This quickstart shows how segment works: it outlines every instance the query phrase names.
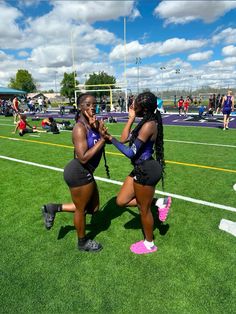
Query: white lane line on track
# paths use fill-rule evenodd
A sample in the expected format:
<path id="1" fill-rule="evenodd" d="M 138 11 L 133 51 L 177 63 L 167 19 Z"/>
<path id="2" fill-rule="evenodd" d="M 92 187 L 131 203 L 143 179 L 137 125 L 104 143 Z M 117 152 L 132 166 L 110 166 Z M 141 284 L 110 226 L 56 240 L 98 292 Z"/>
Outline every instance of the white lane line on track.
<path id="1" fill-rule="evenodd" d="M 219 209 L 222 209 L 234 212 L 236 212 L 236 208 L 220 204 L 205 201 L 184 196 L 171 193 L 163 192 L 155 189 L 155 193 L 166 196 L 170 196 L 174 198 L 193 203 L 207 206 L 212 207 Z M 3 159 L 12 161 L 24 164 L 38 167 L 42 168 L 56 171 L 60 172 L 64 172 L 62 168 L 54 167 L 23 160 L 22 160 L 1 155 L 0 154 L 0 158 Z M 123 183 L 124 182 L 109 179 L 95 176 L 95 179 L 99 181 L 110 183 L 118 185 L 122 185 Z"/>

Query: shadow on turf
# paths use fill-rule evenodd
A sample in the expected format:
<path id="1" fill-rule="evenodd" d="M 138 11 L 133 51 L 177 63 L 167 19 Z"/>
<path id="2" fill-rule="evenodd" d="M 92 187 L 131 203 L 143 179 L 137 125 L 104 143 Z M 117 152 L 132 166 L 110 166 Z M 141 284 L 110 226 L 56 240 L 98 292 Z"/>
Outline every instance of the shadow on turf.
<path id="1" fill-rule="evenodd" d="M 121 208 L 116 205 L 116 197 L 112 197 L 101 209 L 101 210 L 91 217 L 90 224 L 86 224 L 86 229 L 90 230 L 88 231 L 87 235 L 90 239 L 94 239 L 98 234 L 106 230 L 110 227 L 112 220 L 120 216 L 125 212 L 129 212 L 133 217 L 131 220 L 124 224 L 124 229 L 140 229 L 142 228 L 140 220 L 140 215 L 136 211 L 129 208 Z M 164 224 L 157 219 L 156 209 L 157 208 L 153 207 L 154 225 L 154 229 L 158 229 L 160 235 L 164 235 L 168 232 L 169 226 L 168 224 Z M 64 238 L 66 234 L 75 229 L 75 227 L 70 225 L 60 227 L 58 236 L 57 240 Z"/>

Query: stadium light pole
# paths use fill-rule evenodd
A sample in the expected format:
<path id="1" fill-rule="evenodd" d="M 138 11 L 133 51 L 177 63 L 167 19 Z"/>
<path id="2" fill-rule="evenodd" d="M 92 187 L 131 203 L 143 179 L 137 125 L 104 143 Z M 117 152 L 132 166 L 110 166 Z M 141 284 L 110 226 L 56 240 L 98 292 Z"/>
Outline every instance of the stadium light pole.
<path id="1" fill-rule="evenodd" d="M 57 71 L 55 71 L 55 93 L 57 93 Z"/>
<path id="2" fill-rule="evenodd" d="M 73 32 L 71 29 L 71 44 L 72 60 L 72 70 L 74 78 L 74 87 L 76 87 L 76 80 L 75 65 L 74 54 L 73 39 Z"/>
<path id="3" fill-rule="evenodd" d="M 191 96 L 192 93 L 192 84 L 189 84 L 189 92 Z M 193 75 L 189 75 L 189 79 L 193 78 L 194 76 Z"/>
<path id="4" fill-rule="evenodd" d="M 125 91 L 125 100 L 126 112 L 128 112 L 128 97 L 127 80 L 127 71 L 126 73 L 127 67 L 127 59 L 126 42 L 126 17 L 124 17 L 124 75 Z"/>
<path id="5" fill-rule="evenodd" d="M 140 57 L 136 57 L 137 71 L 137 92 L 139 95 L 139 86 L 140 72 L 140 68 L 141 58 Z"/>
<path id="6" fill-rule="evenodd" d="M 162 66 L 164 67 L 160 67 L 161 73 L 161 83 L 162 87 L 161 94 L 161 98 L 163 101 L 163 73 L 166 68 L 167 67 Z"/>
<path id="7" fill-rule="evenodd" d="M 180 73 L 180 69 L 178 67 L 175 71 L 176 75 L 179 75 Z M 177 87 L 176 89 L 176 96 L 177 94 Z"/>

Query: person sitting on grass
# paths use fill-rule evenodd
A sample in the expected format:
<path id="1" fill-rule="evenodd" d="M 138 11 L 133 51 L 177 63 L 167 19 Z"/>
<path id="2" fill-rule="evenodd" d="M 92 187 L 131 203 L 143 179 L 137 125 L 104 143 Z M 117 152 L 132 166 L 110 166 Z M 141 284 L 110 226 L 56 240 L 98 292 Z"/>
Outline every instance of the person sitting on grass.
<path id="1" fill-rule="evenodd" d="M 14 131 L 13 133 L 16 133 L 17 130 L 19 130 L 19 135 L 22 136 L 27 133 L 34 133 L 41 132 L 45 133 L 46 131 L 36 129 L 36 127 L 34 127 L 30 126 L 28 122 L 27 123 L 26 115 L 22 114 L 20 116 L 20 120 L 18 121 Z M 28 126 L 29 128 L 26 127 Z"/>
<path id="2" fill-rule="evenodd" d="M 42 129 L 47 130 L 45 131 L 50 131 L 52 122 L 53 120 L 54 119 L 50 117 L 48 118 L 43 119 L 41 123 Z"/>

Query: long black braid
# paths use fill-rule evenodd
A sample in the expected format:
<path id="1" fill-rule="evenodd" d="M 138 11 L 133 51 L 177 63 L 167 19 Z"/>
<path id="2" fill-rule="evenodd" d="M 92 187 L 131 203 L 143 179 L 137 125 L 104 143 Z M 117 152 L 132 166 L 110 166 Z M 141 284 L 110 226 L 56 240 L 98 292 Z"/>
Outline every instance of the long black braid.
<path id="1" fill-rule="evenodd" d="M 90 96 L 95 97 L 92 94 L 88 93 L 83 93 L 82 95 L 81 93 L 77 99 L 77 111 L 75 115 L 75 119 L 76 123 L 78 122 L 80 115 L 81 110 L 80 107 L 81 103 L 85 100 L 86 97 Z M 107 177 L 110 178 L 110 173 L 109 168 L 106 157 L 105 150 L 105 146 L 103 149 L 103 154 L 104 164 L 106 172 Z M 75 157 L 75 149 L 74 151 L 74 159 Z"/>
<path id="2" fill-rule="evenodd" d="M 165 171 L 164 148 L 164 139 L 162 118 L 159 110 L 157 110 L 157 98 L 153 93 L 149 92 L 146 92 L 139 94 L 135 100 L 136 103 L 142 106 L 142 107 L 145 112 L 143 118 L 138 124 L 132 132 L 131 138 L 130 139 L 129 144 L 131 147 L 137 137 L 140 130 L 145 123 L 149 121 L 156 121 L 157 123 L 157 136 L 155 142 L 155 150 L 156 160 L 159 161 L 162 167 L 162 187 L 164 190 L 164 177 Z"/>

